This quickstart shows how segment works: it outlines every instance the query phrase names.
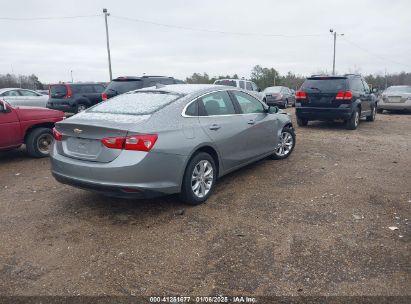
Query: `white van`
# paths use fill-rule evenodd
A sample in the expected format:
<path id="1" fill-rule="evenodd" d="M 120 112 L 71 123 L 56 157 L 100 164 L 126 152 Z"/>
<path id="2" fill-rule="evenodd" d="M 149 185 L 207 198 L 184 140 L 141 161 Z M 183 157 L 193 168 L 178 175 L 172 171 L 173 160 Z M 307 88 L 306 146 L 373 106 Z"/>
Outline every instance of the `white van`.
<path id="1" fill-rule="evenodd" d="M 255 96 L 259 98 L 261 100 L 263 99 L 264 95 L 260 93 L 261 91 L 254 82 L 248 80 L 240 79 L 219 79 L 214 82 L 215 85 L 222 85 L 236 87 L 249 91 Z"/>

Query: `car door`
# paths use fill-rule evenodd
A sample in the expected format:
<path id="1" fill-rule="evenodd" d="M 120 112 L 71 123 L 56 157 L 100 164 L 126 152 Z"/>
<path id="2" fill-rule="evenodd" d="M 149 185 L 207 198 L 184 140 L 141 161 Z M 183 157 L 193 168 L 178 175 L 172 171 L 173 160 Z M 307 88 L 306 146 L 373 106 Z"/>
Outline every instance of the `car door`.
<path id="1" fill-rule="evenodd" d="M 223 171 L 228 171 L 242 164 L 245 160 L 247 155 L 243 150 L 244 134 L 246 131 L 246 125 L 241 115 L 238 115 L 238 111 L 235 107 L 227 91 L 216 91 L 198 98 L 199 114 L 199 123 L 204 131 L 216 146 L 223 166 Z"/>
<path id="2" fill-rule="evenodd" d="M 370 97 L 371 99 L 369 92 L 368 95 L 365 91 L 365 89 L 360 77 L 356 77 L 352 79 L 351 89 L 354 97 L 358 100 L 360 100 L 361 106 L 361 116 L 367 115 L 369 113 L 370 109 L 369 103 Z"/>
<path id="3" fill-rule="evenodd" d="M 19 89 L 19 93 L 21 96 L 21 105 L 36 107 L 45 107 L 46 103 L 47 97 L 38 93 L 34 92 L 35 91 L 21 89 L 20 91 Z"/>
<path id="4" fill-rule="evenodd" d="M 278 130 L 278 117 L 274 114 L 267 114 L 262 103 L 254 97 L 242 91 L 231 91 L 230 93 L 234 100 L 237 104 L 242 114 L 243 124 L 246 124 L 246 129 L 243 138 L 244 147 L 243 145 L 244 152 L 247 156 L 247 161 L 257 158 L 274 150 L 278 143 L 277 128 Z"/>
<path id="5" fill-rule="evenodd" d="M 363 78 L 362 81 L 364 88 L 364 100 L 366 104 L 365 106 L 367 107 L 368 111 L 371 111 L 373 107 L 373 101 L 374 103 L 373 95 L 368 85 Z"/>
<path id="6" fill-rule="evenodd" d="M 4 92 L 1 97 L 1 98 L 6 101 L 11 105 L 20 105 L 21 100 L 21 96 L 18 89 L 14 89 Z"/>
<path id="7" fill-rule="evenodd" d="M 22 142 L 22 136 L 21 132 L 20 123 L 17 115 L 15 110 L 10 107 L 6 105 L 6 110 L 4 107 L 4 103 L 0 102 L 0 149 L 11 148 L 20 145 Z"/>

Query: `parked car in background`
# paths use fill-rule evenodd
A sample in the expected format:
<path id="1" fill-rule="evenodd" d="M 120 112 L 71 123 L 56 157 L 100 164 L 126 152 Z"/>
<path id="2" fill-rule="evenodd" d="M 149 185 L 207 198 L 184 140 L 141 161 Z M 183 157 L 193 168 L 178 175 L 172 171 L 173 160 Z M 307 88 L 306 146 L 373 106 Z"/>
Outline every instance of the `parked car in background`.
<path id="1" fill-rule="evenodd" d="M 157 84 L 169 85 L 174 84 L 183 84 L 184 82 L 180 80 L 165 76 L 144 76 L 140 77 L 128 76 L 114 78 L 107 87 L 102 94 L 102 100 L 106 100 L 115 96 L 131 91 L 147 87 L 157 86 L 155 85 Z"/>
<path id="2" fill-rule="evenodd" d="M 20 106 L 13 107 L 4 100 L 0 100 L 0 150 L 8 150 L 17 148 L 24 144 L 26 145 L 27 152 L 34 157 L 44 157 L 49 155 L 49 145 L 53 142 L 52 129 L 56 122 L 63 120 L 64 116 L 63 112 L 43 108 L 39 108 Z"/>
<path id="3" fill-rule="evenodd" d="M 411 86 L 407 85 L 402 85 L 400 86 L 391 86 L 384 90 L 378 102 L 377 107 L 377 112 L 382 114 L 384 110 L 406 110 L 411 111 Z"/>
<path id="4" fill-rule="evenodd" d="M 252 92 L 252 94 L 262 100 L 263 100 L 264 96 L 265 95 L 261 93 L 260 94 L 261 90 L 254 82 L 248 80 L 240 79 L 219 79 L 214 82 L 215 85 L 221 85 L 235 87 L 239 88 Z"/>
<path id="5" fill-rule="evenodd" d="M 78 113 L 83 111 L 89 107 L 94 105 L 102 101 L 102 97 L 101 95 L 105 88 L 102 84 L 90 83 L 66 83 L 64 84 L 56 84 L 50 85 L 49 90 L 49 99 L 47 103 L 47 108 L 58 110 L 71 113 Z"/>
<path id="6" fill-rule="evenodd" d="M 7 101 L 10 105 L 17 106 L 21 106 L 44 107 L 45 109 L 48 100 L 48 96 L 44 95 L 32 90 L 16 88 L 4 88 L 0 90 L 0 99 Z"/>
<path id="7" fill-rule="evenodd" d="M 294 94 L 289 88 L 281 86 L 275 86 L 271 87 L 268 87 L 263 91 L 264 97 L 263 101 L 267 103 L 269 105 L 275 105 L 283 108 L 287 108 L 289 106 L 295 106 L 295 98 Z"/>
<path id="8" fill-rule="evenodd" d="M 49 91 L 47 90 L 34 90 L 38 93 L 44 95 L 48 95 L 49 93 Z"/>
<path id="9" fill-rule="evenodd" d="M 376 116 L 376 99 L 363 77 L 353 74 L 347 74 L 343 76 L 313 76 L 306 79 L 300 89 L 296 94 L 296 110 L 297 122 L 299 126 L 306 126 L 310 120 L 344 120 L 345 124 L 348 129 L 357 129 L 360 118 L 366 117 L 367 121 L 374 121 Z"/>
<path id="10" fill-rule="evenodd" d="M 53 175 L 60 182 L 114 196 L 135 198 L 180 193 L 181 199 L 188 204 L 198 204 L 204 202 L 210 195 L 214 188 L 217 178 L 252 162 L 268 156 L 278 159 L 287 158 L 292 152 L 295 145 L 295 136 L 290 117 L 276 107 L 269 107 L 244 90 L 225 86 L 183 84 L 138 90 L 120 95 L 56 124 L 54 133 L 55 139 L 51 154 Z"/>

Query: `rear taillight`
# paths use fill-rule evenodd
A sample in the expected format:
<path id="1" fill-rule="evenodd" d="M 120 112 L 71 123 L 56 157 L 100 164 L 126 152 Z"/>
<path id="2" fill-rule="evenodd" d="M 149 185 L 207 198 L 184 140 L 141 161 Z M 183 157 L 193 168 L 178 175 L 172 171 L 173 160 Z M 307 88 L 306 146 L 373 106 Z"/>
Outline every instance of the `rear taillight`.
<path id="1" fill-rule="evenodd" d="M 62 139 L 62 134 L 59 132 L 54 128 L 52 130 L 53 136 L 56 141 L 61 141 Z"/>
<path id="2" fill-rule="evenodd" d="M 70 86 L 66 84 L 67 93 L 65 97 L 65 98 L 69 98 L 72 97 L 72 91 Z"/>
<path id="3" fill-rule="evenodd" d="M 145 135 L 135 135 L 124 137 L 103 138 L 101 141 L 103 145 L 109 148 L 114 149 L 119 149 L 139 151 L 143 151 L 147 152 L 151 150 L 155 143 L 158 137 L 156 134 L 149 134 Z"/>
<path id="4" fill-rule="evenodd" d="M 101 95 L 103 101 L 105 101 L 109 98 L 107 98 L 107 94 L 103 92 Z"/>
<path id="5" fill-rule="evenodd" d="M 351 100 L 353 96 L 351 91 L 346 91 L 344 92 L 342 91 L 337 93 L 335 99 L 338 100 Z"/>
<path id="6" fill-rule="evenodd" d="M 297 91 L 295 94 L 296 99 L 305 99 L 307 98 L 306 93 L 307 92 L 301 91 Z"/>

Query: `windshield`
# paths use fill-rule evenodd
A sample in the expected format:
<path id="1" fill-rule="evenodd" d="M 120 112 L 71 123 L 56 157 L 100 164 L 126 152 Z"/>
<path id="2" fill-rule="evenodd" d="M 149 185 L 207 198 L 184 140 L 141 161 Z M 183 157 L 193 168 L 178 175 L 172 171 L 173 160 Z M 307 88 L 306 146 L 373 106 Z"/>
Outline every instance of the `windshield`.
<path id="1" fill-rule="evenodd" d="M 411 86 L 391 86 L 386 89 L 385 93 L 411 93 Z"/>
<path id="2" fill-rule="evenodd" d="M 111 91 L 117 94 L 120 94 L 135 90 L 142 88 L 142 83 L 144 83 L 140 80 L 114 80 L 107 86 L 106 91 Z"/>
<path id="3" fill-rule="evenodd" d="M 99 104 L 89 109 L 87 112 L 96 113 L 124 114 L 127 115 L 144 115 L 151 114 L 171 103 L 180 97 L 180 95 L 167 92 L 151 91 L 146 92 L 139 92 L 120 95 Z"/>
<path id="4" fill-rule="evenodd" d="M 282 88 L 283 87 L 278 86 L 276 87 L 268 87 L 265 89 L 264 90 L 265 93 L 280 93 L 280 92 Z"/>
<path id="5" fill-rule="evenodd" d="M 218 85 L 222 85 L 236 87 L 236 81 L 234 80 L 216 80 L 214 84 Z"/>
<path id="6" fill-rule="evenodd" d="M 347 89 L 347 79 L 343 78 L 326 78 L 322 79 L 306 79 L 301 88 L 301 90 L 314 93 L 315 92 L 319 93 L 326 92 L 335 92 L 346 91 Z"/>

